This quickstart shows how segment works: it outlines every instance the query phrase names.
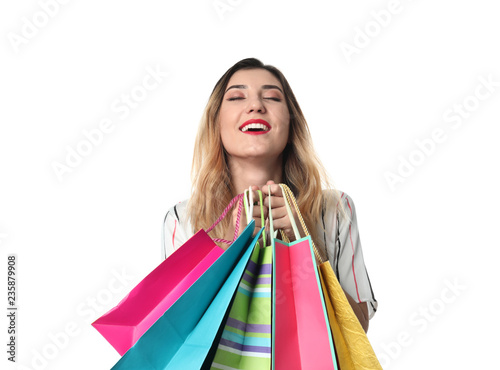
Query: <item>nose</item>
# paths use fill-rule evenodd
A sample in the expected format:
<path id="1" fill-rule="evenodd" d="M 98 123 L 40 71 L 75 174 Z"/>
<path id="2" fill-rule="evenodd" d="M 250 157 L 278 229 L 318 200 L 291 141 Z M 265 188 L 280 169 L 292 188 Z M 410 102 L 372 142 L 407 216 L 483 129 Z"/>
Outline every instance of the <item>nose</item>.
<path id="1" fill-rule="evenodd" d="M 265 108 L 261 98 L 256 96 L 257 97 L 249 98 L 248 102 L 249 101 L 247 109 L 247 113 L 252 113 L 256 112 L 261 113 L 265 113 Z"/>

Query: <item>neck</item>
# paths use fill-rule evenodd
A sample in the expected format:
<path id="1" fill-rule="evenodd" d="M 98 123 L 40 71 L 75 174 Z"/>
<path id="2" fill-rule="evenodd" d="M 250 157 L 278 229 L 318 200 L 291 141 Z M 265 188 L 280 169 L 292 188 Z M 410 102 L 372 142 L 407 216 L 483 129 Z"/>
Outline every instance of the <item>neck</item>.
<path id="1" fill-rule="evenodd" d="M 230 172 L 231 173 L 232 183 L 237 194 L 242 193 L 251 186 L 261 186 L 266 184 L 270 180 L 274 181 L 274 183 L 282 183 L 282 157 L 280 156 L 274 161 L 254 159 L 229 157 L 228 159 Z"/>

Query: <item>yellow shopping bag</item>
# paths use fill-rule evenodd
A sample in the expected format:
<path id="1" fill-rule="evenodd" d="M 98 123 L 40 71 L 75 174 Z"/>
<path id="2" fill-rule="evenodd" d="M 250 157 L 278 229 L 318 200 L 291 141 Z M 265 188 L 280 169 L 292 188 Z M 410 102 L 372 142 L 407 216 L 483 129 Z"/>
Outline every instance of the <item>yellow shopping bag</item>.
<path id="1" fill-rule="evenodd" d="M 319 274 L 331 329 L 337 354 L 337 359 L 342 370 L 383 370 L 365 333 L 359 321 L 351 307 L 339 282 L 334 273 L 329 261 L 323 261 L 317 248 L 313 242 L 313 247 L 318 264 Z M 307 228 L 298 208 L 294 195 L 287 186 L 282 186 L 285 190 L 285 195 L 291 204 L 293 204 L 305 233 L 309 235 Z"/>

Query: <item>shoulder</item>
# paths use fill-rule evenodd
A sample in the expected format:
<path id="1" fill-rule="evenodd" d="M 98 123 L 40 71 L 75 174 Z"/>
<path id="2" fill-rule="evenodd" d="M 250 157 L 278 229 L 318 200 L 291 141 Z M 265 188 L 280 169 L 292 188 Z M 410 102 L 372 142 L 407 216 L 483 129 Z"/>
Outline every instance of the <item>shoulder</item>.
<path id="1" fill-rule="evenodd" d="M 345 192 L 341 190 L 333 189 L 323 190 L 324 210 L 324 214 L 331 214 L 336 213 L 342 216 L 343 214 L 349 216 L 351 213 L 350 209 L 354 209 L 354 203 L 351 197 Z"/>
<path id="2" fill-rule="evenodd" d="M 356 212 L 354 202 L 351 196 L 347 193 L 345 191 L 333 189 L 323 191 L 324 202 L 323 203 L 322 219 L 323 227 L 328 230 L 333 227 L 332 233 L 336 234 L 340 230 L 347 229 L 357 223 L 356 218 Z"/>
<path id="3" fill-rule="evenodd" d="M 164 259 L 175 251 L 178 247 L 182 245 L 192 236 L 190 223 L 189 223 L 187 215 L 187 200 L 185 200 L 176 204 L 169 209 L 164 217 L 162 237 L 162 259 Z"/>
<path id="4" fill-rule="evenodd" d="M 176 204 L 170 208 L 165 216 L 165 222 L 170 219 L 177 220 L 177 221 L 182 223 L 186 221 L 187 217 L 187 208 L 188 200 L 184 200 Z"/>
<path id="5" fill-rule="evenodd" d="M 351 196 L 348 194 L 344 192 L 341 192 L 341 203 L 344 208 L 344 210 L 349 218 L 350 217 L 354 214 L 354 202 Z"/>

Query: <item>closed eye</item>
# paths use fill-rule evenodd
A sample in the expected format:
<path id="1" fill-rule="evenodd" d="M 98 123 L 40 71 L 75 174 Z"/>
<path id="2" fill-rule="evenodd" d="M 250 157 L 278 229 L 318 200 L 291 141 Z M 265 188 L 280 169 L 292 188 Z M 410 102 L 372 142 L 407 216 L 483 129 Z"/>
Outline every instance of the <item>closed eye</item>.
<path id="1" fill-rule="evenodd" d="M 262 99 L 275 101 L 277 102 L 281 102 L 282 100 L 280 98 L 276 97 L 265 97 Z M 231 97 L 226 100 L 230 101 L 241 100 L 246 99 L 243 97 Z"/>

